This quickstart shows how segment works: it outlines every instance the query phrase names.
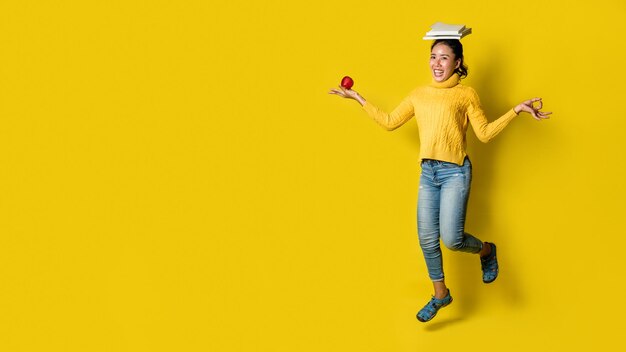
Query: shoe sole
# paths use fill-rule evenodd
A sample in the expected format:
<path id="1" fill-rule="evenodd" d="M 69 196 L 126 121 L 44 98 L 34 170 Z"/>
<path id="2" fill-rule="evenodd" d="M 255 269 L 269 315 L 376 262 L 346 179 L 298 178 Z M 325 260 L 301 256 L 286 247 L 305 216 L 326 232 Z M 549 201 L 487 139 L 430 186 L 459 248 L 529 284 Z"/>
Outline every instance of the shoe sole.
<path id="1" fill-rule="evenodd" d="M 487 281 L 483 280 L 484 283 L 487 284 L 494 282 L 497 278 L 497 275 L 493 280 Z"/>
<path id="2" fill-rule="evenodd" d="M 423 320 L 418 316 L 416 316 L 418 321 L 423 322 L 427 322 L 433 319 L 437 314 L 439 310 L 431 317 L 431 318 L 427 320 Z M 449 305 L 453 302 L 453 298 L 451 297 L 450 301 L 446 304 L 441 306 L 439 309 L 443 308 Z"/>

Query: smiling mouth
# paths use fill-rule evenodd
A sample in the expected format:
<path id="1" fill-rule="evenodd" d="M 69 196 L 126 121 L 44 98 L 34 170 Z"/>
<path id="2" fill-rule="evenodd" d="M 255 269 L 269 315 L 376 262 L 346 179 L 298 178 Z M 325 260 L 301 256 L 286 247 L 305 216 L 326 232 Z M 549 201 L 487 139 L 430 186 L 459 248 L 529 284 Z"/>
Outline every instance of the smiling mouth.
<path id="1" fill-rule="evenodd" d="M 443 76 L 444 71 L 442 70 L 433 70 L 433 72 L 436 77 L 439 77 Z"/>

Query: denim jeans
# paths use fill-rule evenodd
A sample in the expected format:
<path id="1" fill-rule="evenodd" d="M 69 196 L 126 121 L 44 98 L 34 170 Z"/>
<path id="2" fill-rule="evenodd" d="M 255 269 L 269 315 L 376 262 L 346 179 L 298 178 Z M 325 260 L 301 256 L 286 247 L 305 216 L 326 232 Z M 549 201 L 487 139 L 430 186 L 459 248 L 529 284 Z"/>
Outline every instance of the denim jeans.
<path id="1" fill-rule="evenodd" d="M 478 253 L 482 248 L 482 241 L 471 235 L 464 232 L 465 218 L 470 189 L 472 169 L 470 160 L 466 157 L 462 166 L 453 163 L 428 159 L 424 159 L 421 164 L 422 169 L 420 179 L 417 216 L 419 241 L 426 263 L 429 276 L 432 281 L 442 281 L 444 278 L 440 240 L 451 250 L 474 253 Z"/>

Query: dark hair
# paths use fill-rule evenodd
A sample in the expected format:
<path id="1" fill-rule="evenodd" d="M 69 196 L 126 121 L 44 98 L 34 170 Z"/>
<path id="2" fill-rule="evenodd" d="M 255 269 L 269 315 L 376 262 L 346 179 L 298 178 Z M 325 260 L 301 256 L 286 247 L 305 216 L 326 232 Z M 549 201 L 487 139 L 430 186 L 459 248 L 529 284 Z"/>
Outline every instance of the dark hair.
<path id="1" fill-rule="evenodd" d="M 436 39 L 431 46 L 431 51 L 436 45 L 441 43 L 447 45 L 453 52 L 455 56 L 455 60 L 460 58 L 460 63 L 459 68 L 455 69 L 455 73 L 459 74 L 460 78 L 464 78 L 468 76 L 468 68 L 464 61 L 463 51 L 463 47 L 459 39 Z"/>

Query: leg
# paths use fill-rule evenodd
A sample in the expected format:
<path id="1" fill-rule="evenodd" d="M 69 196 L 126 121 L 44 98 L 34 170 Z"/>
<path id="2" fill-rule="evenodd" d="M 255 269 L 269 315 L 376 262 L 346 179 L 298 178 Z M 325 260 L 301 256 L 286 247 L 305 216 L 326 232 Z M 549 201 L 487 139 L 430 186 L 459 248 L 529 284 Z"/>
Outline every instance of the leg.
<path id="1" fill-rule="evenodd" d="M 455 167 L 451 166 L 441 173 L 442 184 L 440 214 L 441 237 L 446 246 L 452 250 L 474 253 L 478 253 L 481 257 L 481 265 L 483 273 L 483 282 L 488 283 L 493 282 L 497 277 L 499 272 L 496 254 L 496 248 L 493 244 L 481 241 L 468 233 L 464 232 L 465 217 L 469 195 L 471 180 L 471 165 L 467 159 L 465 163 L 462 167 Z"/>
<path id="2" fill-rule="evenodd" d="M 420 177 L 420 182 L 418 200 L 418 235 L 420 244 L 426 263 L 429 275 L 433 283 L 435 294 L 429 302 L 418 312 L 416 316 L 419 321 L 424 322 L 431 320 L 437 313 L 439 309 L 446 306 L 452 302 L 452 298 L 445 284 L 442 263 L 442 255 L 439 242 L 440 238 L 439 231 L 440 193 L 440 187 L 435 181 L 435 175 L 433 167 L 433 163 L 422 162 L 422 173 Z"/>
<path id="3" fill-rule="evenodd" d="M 426 263 L 430 279 L 434 282 L 442 282 L 444 278 L 442 263 L 442 255 L 439 242 L 440 241 L 439 230 L 439 217 L 440 191 L 439 187 L 434 184 L 427 170 L 423 170 L 420 179 L 418 198 L 417 220 L 419 241 Z"/>
<path id="4" fill-rule="evenodd" d="M 440 170 L 442 185 L 441 190 L 440 223 L 442 240 L 447 247 L 452 250 L 473 253 L 479 253 L 483 249 L 483 244 L 480 240 L 468 233 L 464 232 L 465 219 L 470 190 L 471 180 L 471 166 L 467 160 L 463 166 L 452 166 Z"/>
<path id="5" fill-rule="evenodd" d="M 443 298 L 448 294 L 448 290 L 445 284 L 442 263 L 442 255 L 439 242 L 440 238 L 439 233 L 439 195 L 440 189 L 432 181 L 427 170 L 420 178 L 420 185 L 418 201 L 418 235 L 421 248 L 427 265 L 429 276 L 433 282 L 435 298 Z"/>

